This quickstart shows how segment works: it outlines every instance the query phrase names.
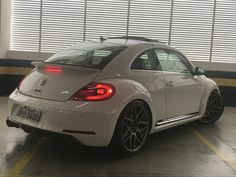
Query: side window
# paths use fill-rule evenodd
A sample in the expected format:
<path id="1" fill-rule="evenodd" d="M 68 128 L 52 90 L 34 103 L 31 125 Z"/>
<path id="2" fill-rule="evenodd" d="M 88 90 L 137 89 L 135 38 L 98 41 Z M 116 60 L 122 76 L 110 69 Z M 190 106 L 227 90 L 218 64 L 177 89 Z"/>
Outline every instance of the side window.
<path id="1" fill-rule="evenodd" d="M 135 59 L 131 66 L 131 69 L 144 70 L 156 70 L 157 68 L 157 60 L 155 56 L 153 54 L 151 50 L 149 50 L 144 52 Z"/>
<path id="2" fill-rule="evenodd" d="M 171 52 L 166 52 L 166 51 L 161 49 L 157 49 L 156 51 L 155 49 L 155 54 L 156 54 L 160 64 L 163 71 L 177 72 L 182 73 L 189 73 L 189 71 L 186 65 L 182 59 L 176 54 Z"/>

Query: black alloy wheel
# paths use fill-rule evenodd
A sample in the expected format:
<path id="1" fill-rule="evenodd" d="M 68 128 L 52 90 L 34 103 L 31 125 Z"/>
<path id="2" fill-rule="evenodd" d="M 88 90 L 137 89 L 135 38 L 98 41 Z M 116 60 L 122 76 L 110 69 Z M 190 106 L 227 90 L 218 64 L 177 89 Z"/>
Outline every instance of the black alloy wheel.
<path id="1" fill-rule="evenodd" d="M 149 110 L 148 110 L 146 105 L 141 101 L 134 101 L 127 105 L 121 114 L 117 124 L 113 140 L 113 145 L 116 151 L 118 149 L 118 153 L 122 155 L 128 156 L 133 155 L 139 151 L 143 146 L 148 136 L 151 126 L 151 118 Z"/>
<path id="2" fill-rule="evenodd" d="M 200 122 L 208 124 L 216 122 L 219 119 L 223 113 L 224 109 L 224 105 L 222 96 L 216 91 L 213 91 L 210 95 L 208 99 L 207 105 L 206 108 L 205 113 L 201 119 L 200 118 Z"/>

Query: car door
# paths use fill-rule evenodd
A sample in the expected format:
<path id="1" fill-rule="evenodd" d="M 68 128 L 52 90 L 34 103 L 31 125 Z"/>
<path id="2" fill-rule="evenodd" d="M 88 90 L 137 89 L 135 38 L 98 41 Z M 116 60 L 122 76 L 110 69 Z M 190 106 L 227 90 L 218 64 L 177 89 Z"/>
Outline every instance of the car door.
<path id="1" fill-rule="evenodd" d="M 200 102 L 202 94 L 203 85 L 201 83 L 198 79 L 198 77 L 194 77 L 190 63 L 180 54 L 174 51 L 161 49 L 155 49 L 155 53 L 158 59 L 162 69 L 165 81 L 166 97 L 166 112 L 167 118 L 171 118 L 179 116 L 186 115 L 194 113 L 199 112 Z"/>

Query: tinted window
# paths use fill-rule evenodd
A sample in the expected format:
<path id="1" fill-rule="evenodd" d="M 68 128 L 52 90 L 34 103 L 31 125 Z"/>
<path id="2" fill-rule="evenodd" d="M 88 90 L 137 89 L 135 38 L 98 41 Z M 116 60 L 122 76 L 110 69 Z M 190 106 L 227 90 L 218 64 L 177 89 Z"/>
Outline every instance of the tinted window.
<path id="1" fill-rule="evenodd" d="M 77 66 L 90 68 L 97 69 L 102 69 L 116 56 L 126 48 L 127 47 L 120 46 L 116 46 L 114 47 L 100 47 L 89 49 L 90 48 L 82 49 L 68 49 L 60 52 L 54 55 L 45 61 L 45 62 L 52 63 L 70 65 L 75 65 Z"/>
<path id="2" fill-rule="evenodd" d="M 152 51 L 149 50 L 144 52 L 135 59 L 131 66 L 131 69 L 146 70 L 156 70 L 157 68 L 157 60 L 155 56 L 153 55 Z"/>
<path id="3" fill-rule="evenodd" d="M 156 51 L 155 49 L 155 54 L 156 54 L 162 69 L 164 71 L 178 72 L 183 73 L 188 73 L 189 71 L 186 65 L 179 55 L 175 53 L 171 52 L 168 52 L 164 50 L 158 49 Z"/>

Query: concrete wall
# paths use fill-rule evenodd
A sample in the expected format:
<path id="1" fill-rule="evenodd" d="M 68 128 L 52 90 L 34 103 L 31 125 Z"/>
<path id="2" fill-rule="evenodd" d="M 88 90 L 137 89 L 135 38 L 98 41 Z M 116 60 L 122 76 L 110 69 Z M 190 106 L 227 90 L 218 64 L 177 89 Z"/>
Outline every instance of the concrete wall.
<path id="1" fill-rule="evenodd" d="M 7 56 L 7 52 L 10 48 L 10 12 L 11 12 L 10 8 L 11 0 L 1 0 L 0 3 L 0 58 L 6 58 Z"/>

